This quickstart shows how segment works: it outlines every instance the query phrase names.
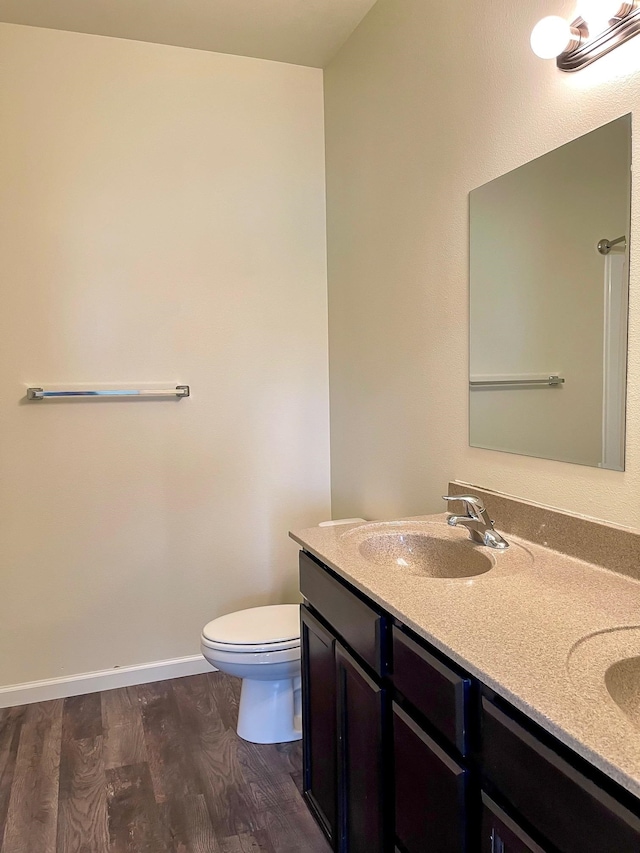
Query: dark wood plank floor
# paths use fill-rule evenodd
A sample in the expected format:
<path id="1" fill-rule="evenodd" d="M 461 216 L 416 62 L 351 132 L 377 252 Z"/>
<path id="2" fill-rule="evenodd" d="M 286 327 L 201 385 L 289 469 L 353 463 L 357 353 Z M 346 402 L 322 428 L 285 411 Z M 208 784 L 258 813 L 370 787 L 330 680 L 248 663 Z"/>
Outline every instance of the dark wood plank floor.
<path id="1" fill-rule="evenodd" d="M 329 847 L 308 811 L 300 795 L 301 743 L 262 746 L 243 742 L 235 733 L 240 682 L 219 672 L 77 697 L 0 710 L 0 853 L 259 853 L 328 853 Z"/>

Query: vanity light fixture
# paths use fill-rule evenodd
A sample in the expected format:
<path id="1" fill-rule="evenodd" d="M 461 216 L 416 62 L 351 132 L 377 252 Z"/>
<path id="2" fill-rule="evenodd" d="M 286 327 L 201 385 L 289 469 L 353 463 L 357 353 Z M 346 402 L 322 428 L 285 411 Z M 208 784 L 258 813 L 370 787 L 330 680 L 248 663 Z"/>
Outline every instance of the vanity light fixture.
<path id="1" fill-rule="evenodd" d="M 543 18 L 534 28 L 531 35 L 531 47 L 535 54 L 544 59 L 556 58 L 557 67 L 564 71 L 577 71 L 593 62 L 640 32 L 640 0 L 578 0 L 575 17 L 571 23 L 557 15 Z"/>

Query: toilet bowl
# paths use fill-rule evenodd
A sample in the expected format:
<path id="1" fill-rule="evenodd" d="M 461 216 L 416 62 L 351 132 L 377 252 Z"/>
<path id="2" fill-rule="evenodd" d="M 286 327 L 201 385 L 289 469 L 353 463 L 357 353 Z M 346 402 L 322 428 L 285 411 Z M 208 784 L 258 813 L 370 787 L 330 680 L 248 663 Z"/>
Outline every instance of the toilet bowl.
<path id="1" fill-rule="evenodd" d="M 301 722 L 300 633 L 299 605 L 268 605 L 239 611 L 222 616 L 208 623 L 203 629 L 201 639 L 201 651 L 206 660 L 214 667 L 225 673 L 241 678 L 242 684 L 237 729 L 238 735 L 245 740 L 255 743 L 280 743 L 298 740 L 302 737 Z"/>

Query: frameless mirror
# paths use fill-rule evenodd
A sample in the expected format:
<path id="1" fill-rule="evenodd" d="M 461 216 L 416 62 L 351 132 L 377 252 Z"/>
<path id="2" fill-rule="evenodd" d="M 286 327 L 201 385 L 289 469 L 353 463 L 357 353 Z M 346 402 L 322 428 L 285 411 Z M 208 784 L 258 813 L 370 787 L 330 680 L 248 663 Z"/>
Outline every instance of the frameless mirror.
<path id="1" fill-rule="evenodd" d="M 470 197 L 470 442 L 473 446 L 624 471 L 627 340 L 628 272 L 631 177 L 631 115 L 624 116 L 471 192 Z"/>

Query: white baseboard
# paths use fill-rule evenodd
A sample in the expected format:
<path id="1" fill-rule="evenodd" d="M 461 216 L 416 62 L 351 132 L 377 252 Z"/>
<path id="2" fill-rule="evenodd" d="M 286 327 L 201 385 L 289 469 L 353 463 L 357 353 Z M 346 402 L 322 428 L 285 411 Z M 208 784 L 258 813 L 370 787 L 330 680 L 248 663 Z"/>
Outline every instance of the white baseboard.
<path id="1" fill-rule="evenodd" d="M 215 669 L 200 654 L 191 656 L 80 674 L 76 675 L 0 687 L 0 708 L 4 708 L 96 692 L 209 672 Z"/>

